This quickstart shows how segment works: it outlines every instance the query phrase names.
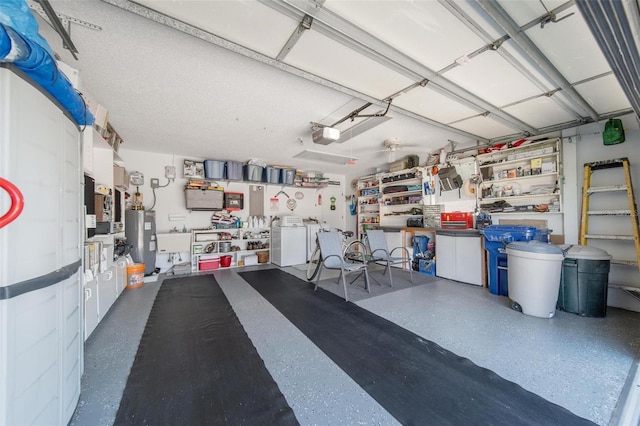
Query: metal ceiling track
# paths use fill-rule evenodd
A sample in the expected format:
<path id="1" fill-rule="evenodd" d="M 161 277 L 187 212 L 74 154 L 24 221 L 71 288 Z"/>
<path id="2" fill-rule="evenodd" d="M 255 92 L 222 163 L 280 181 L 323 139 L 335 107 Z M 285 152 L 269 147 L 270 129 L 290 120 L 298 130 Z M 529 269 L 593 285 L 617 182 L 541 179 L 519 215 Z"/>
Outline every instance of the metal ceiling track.
<path id="1" fill-rule="evenodd" d="M 640 15 L 637 2 L 633 1 L 607 0 L 577 0 L 576 5 L 582 14 L 585 20 L 624 91 L 636 115 L 640 118 L 640 60 L 639 47 L 636 42 L 640 32 Z"/>
<path id="2" fill-rule="evenodd" d="M 512 38 L 508 34 L 494 41 L 489 34 L 461 8 L 458 1 L 452 0 L 439 0 L 440 4 L 444 6 L 451 13 L 455 16 L 480 38 L 484 41 L 487 45 L 479 51 L 466 55 L 471 58 L 488 50 L 496 51 L 499 55 L 543 92 L 540 96 L 546 96 L 551 92 L 555 93 L 556 90 L 550 90 L 548 86 L 544 82 L 539 80 L 530 70 L 517 60 L 508 52 L 500 47 L 503 43 Z M 573 5 L 573 0 L 571 0 L 554 9 L 546 15 L 532 21 L 519 28 L 521 32 L 538 25 L 547 20 L 550 15 L 555 16 Z M 584 116 L 571 107 L 558 96 L 550 96 L 551 99 L 565 111 L 578 120 L 582 120 Z M 459 65 L 455 62 L 438 72 L 441 74 Z M 517 104 L 502 105 L 503 108 Z"/>
<path id="3" fill-rule="evenodd" d="M 509 127 L 520 131 L 524 134 L 537 134 L 536 129 L 496 107 L 448 80 L 393 47 L 328 10 L 318 6 L 317 2 L 310 0 L 295 1 L 285 0 L 258 0 L 263 4 L 292 18 L 299 20 L 306 15 L 312 16 L 314 20 L 314 29 L 324 35 L 417 82 L 425 79 L 429 80 L 430 87 L 439 86 L 441 92 L 472 109 L 480 113 L 489 113 L 493 119 Z"/>
<path id="4" fill-rule="evenodd" d="M 135 14 L 144 18 L 171 28 L 233 52 L 313 82 L 380 107 L 385 109 L 389 100 L 380 100 L 354 90 L 282 62 L 193 26 L 128 0 L 100 0 L 103 2 Z M 474 140 L 486 141 L 487 139 L 430 119 L 407 110 L 396 106 L 391 106 L 392 111 L 441 129 L 449 131 Z M 284 13 L 301 23 L 305 15 Z M 272 7 L 271 1 L 257 0 Z M 319 23 L 313 19 L 312 26 L 317 29 Z"/>
<path id="5" fill-rule="evenodd" d="M 517 26 L 513 20 L 501 6 L 494 0 L 478 0 L 478 3 L 484 10 L 518 45 L 530 58 L 533 62 L 537 64 L 551 80 L 566 93 L 570 100 L 576 104 L 581 109 L 594 121 L 600 120 L 598 114 L 571 85 L 571 84 L 544 55 L 531 39 Z"/>

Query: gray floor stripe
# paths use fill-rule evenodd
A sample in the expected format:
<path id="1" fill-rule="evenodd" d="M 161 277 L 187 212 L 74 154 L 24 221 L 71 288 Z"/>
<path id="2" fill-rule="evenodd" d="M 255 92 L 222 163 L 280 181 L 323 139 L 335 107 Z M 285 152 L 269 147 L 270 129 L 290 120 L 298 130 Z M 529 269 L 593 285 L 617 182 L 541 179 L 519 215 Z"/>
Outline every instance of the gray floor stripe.
<path id="1" fill-rule="evenodd" d="M 299 422 L 306 425 L 328 424 L 393 425 L 399 423 L 391 416 L 347 375 L 331 361 L 279 312 L 232 270 L 216 271 L 215 275 L 237 315 L 287 401 L 294 411 Z"/>

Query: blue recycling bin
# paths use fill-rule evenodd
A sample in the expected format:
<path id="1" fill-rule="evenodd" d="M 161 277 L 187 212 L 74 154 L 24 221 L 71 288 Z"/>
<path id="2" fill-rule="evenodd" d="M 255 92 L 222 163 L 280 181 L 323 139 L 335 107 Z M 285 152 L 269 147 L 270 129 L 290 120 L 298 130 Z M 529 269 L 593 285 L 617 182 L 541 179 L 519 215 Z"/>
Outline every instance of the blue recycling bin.
<path id="1" fill-rule="evenodd" d="M 537 230 L 535 227 L 514 225 L 490 225 L 481 230 L 485 237 L 485 249 L 488 253 L 488 272 L 489 290 L 491 294 L 508 296 L 507 254 L 505 248 L 508 243 L 516 241 L 529 241 L 535 238 Z"/>

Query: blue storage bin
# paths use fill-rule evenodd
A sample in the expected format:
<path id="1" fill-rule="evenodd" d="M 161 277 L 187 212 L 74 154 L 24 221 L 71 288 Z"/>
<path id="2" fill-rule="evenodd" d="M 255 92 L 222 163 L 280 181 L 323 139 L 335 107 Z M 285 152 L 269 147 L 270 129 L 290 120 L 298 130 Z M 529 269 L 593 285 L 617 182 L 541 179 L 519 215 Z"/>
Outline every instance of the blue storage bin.
<path id="1" fill-rule="evenodd" d="M 422 273 L 433 276 L 437 275 L 436 274 L 436 262 L 432 260 L 421 259 L 420 261 L 419 259 L 419 272 Z"/>
<path id="2" fill-rule="evenodd" d="M 264 171 L 264 181 L 268 183 L 274 183 L 276 184 L 281 183 L 280 175 L 281 175 L 280 169 L 278 168 L 271 167 L 267 166 Z"/>
<path id="3" fill-rule="evenodd" d="M 224 179 L 225 161 L 215 160 L 205 160 L 204 163 L 205 178 L 210 179 Z"/>
<path id="4" fill-rule="evenodd" d="M 552 230 L 545 228 L 536 228 L 536 232 L 534 237 L 533 240 L 542 241 L 540 242 L 549 243 L 550 241 L 550 235 L 552 231 Z"/>
<path id="5" fill-rule="evenodd" d="M 293 185 L 295 180 L 296 170 L 297 169 L 291 168 L 284 168 L 282 169 L 281 170 L 281 183 L 287 185 Z"/>
<path id="6" fill-rule="evenodd" d="M 243 163 L 236 161 L 225 161 L 225 178 L 228 180 L 243 180 Z"/>
<path id="7" fill-rule="evenodd" d="M 490 225 L 481 230 L 485 237 L 485 248 L 488 253 L 488 277 L 490 293 L 497 295 L 508 296 L 508 290 L 507 257 L 505 249 L 507 243 L 518 241 L 529 241 L 535 238 L 537 230 L 535 227 L 514 225 Z"/>
<path id="8" fill-rule="evenodd" d="M 244 167 L 244 181 L 263 182 L 263 171 L 264 167 L 257 165 L 250 164 L 246 164 Z"/>

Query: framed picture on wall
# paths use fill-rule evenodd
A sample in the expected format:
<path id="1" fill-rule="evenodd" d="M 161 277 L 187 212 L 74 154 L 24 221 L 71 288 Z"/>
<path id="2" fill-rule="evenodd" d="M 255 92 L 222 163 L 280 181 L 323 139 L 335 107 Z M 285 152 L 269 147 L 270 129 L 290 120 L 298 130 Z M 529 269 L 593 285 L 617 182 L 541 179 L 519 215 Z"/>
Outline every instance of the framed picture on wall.
<path id="1" fill-rule="evenodd" d="M 186 160 L 185 158 L 183 170 L 185 178 L 198 178 L 205 179 L 204 168 L 204 163 L 192 160 Z"/>

